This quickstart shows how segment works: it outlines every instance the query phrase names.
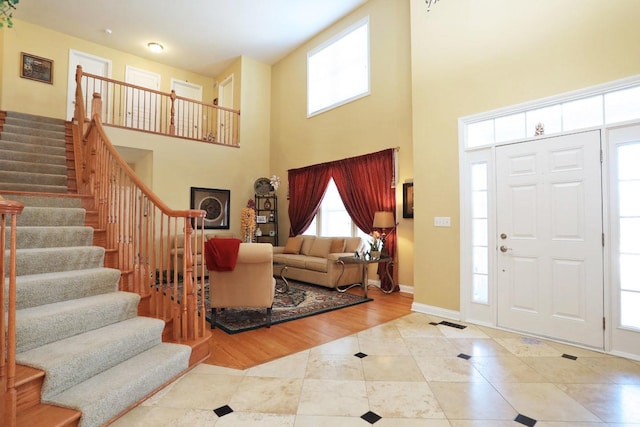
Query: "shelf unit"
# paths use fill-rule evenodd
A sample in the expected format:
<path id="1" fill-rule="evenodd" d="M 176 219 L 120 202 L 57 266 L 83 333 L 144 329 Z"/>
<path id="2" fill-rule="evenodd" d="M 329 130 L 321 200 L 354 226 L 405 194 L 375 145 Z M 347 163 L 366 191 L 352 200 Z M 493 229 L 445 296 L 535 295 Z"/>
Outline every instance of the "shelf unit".
<path id="1" fill-rule="evenodd" d="M 261 195 L 255 194 L 256 216 L 258 221 L 259 217 L 264 217 L 265 222 L 257 222 L 256 233 L 259 228 L 262 234 L 258 237 L 257 233 L 254 240 L 259 243 L 270 243 L 274 246 L 278 246 L 278 215 L 277 196 L 274 194 Z"/>

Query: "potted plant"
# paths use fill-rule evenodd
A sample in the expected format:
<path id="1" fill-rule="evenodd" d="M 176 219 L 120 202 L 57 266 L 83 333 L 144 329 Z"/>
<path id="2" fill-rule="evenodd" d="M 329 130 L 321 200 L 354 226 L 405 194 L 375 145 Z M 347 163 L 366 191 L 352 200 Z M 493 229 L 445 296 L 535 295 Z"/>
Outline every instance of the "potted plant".
<path id="1" fill-rule="evenodd" d="M 16 8 L 15 5 L 19 3 L 19 0 L 0 0 L 0 28 L 4 27 L 5 24 L 10 29 L 13 25 L 12 17 L 13 12 Z"/>

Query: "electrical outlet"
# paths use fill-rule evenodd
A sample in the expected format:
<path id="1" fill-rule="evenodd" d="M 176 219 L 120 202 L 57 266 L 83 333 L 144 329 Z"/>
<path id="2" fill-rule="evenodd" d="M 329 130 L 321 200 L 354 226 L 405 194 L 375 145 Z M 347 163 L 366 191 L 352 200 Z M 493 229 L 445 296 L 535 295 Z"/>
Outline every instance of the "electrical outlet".
<path id="1" fill-rule="evenodd" d="M 449 227 L 451 226 L 451 222 L 450 217 L 434 217 L 434 226 L 439 227 Z"/>

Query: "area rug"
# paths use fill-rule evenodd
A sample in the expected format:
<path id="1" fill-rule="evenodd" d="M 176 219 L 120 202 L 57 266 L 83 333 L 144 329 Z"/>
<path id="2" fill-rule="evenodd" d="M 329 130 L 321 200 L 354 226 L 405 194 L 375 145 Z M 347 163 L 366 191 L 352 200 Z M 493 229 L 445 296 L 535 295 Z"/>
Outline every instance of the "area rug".
<path id="1" fill-rule="evenodd" d="M 337 292 L 336 290 L 289 280 L 289 290 L 284 293 L 276 292 L 272 312 L 272 325 L 306 317 L 359 304 L 373 300 L 359 295 Z M 264 327 L 266 323 L 266 309 L 238 308 L 229 308 L 222 310 L 217 310 L 216 319 L 216 327 L 230 334 L 237 333 Z M 207 312 L 206 318 L 210 323 L 210 307 L 208 297 L 205 305 Z"/>

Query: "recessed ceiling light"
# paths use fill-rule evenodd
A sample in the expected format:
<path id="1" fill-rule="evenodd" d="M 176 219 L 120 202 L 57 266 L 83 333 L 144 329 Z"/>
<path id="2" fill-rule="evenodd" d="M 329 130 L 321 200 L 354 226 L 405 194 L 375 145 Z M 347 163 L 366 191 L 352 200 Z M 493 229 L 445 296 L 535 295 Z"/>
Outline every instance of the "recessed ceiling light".
<path id="1" fill-rule="evenodd" d="M 162 52 L 164 48 L 160 43 L 155 42 L 151 42 L 146 46 L 154 53 L 158 53 Z"/>

